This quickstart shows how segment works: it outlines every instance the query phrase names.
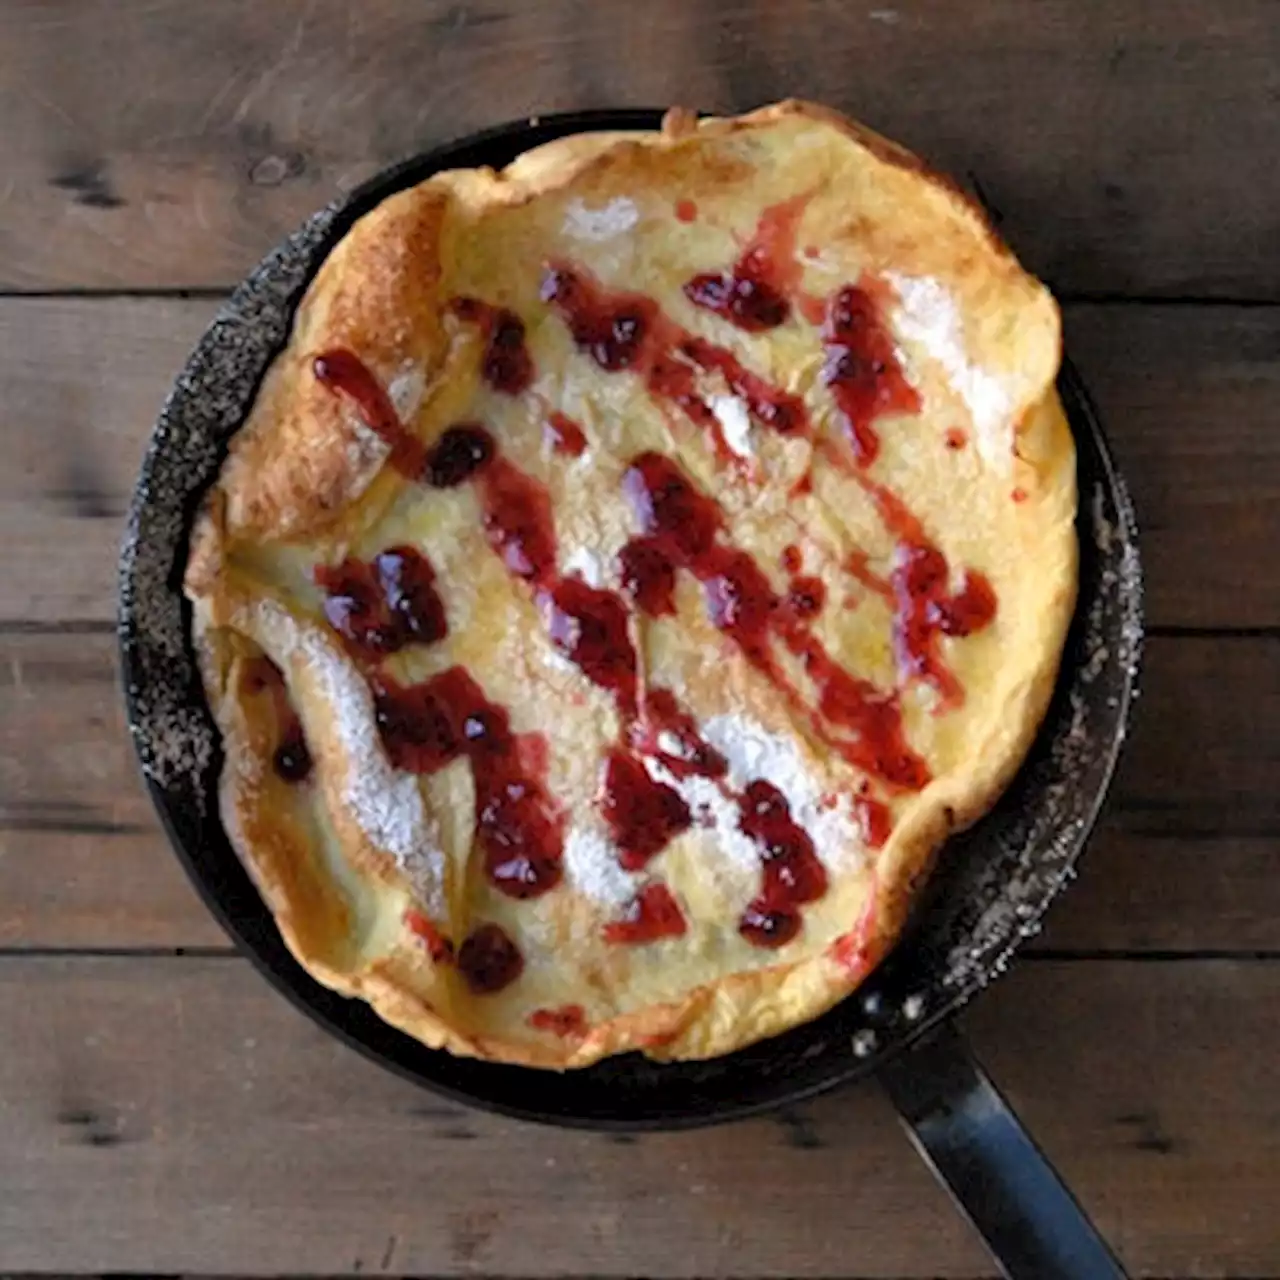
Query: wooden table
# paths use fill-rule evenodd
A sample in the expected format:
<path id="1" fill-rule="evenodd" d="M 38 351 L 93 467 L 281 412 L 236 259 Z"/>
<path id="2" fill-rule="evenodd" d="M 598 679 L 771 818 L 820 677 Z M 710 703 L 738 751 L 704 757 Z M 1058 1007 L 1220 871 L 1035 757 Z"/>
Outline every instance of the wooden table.
<path id="1" fill-rule="evenodd" d="M 233 953 L 184 880 L 138 786 L 114 683 L 113 576 L 122 515 L 147 433 L 168 383 L 229 285 L 303 215 L 390 160 L 486 123 L 569 107 L 673 102 L 731 111 L 797 92 L 849 109 L 979 187 L 1018 250 L 1064 299 L 1069 349 L 1094 390 L 1139 504 L 1149 576 L 1150 641 L 1139 726 L 1082 880 L 1022 963 L 965 1019 L 978 1049 L 1136 1275 L 1280 1277 L 1280 381 L 1280 5 L 1274 0 L 872 0 L 477 0 L 313 0 L 1 0 L 0 12 L 0 857 L 0 1272 L 617 1276 L 979 1277 L 993 1268 L 910 1149 L 876 1089 L 852 1089 L 780 1116 L 703 1133 L 622 1139 L 528 1128 L 446 1104 L 372 1067 L 301 1019 Z"/>

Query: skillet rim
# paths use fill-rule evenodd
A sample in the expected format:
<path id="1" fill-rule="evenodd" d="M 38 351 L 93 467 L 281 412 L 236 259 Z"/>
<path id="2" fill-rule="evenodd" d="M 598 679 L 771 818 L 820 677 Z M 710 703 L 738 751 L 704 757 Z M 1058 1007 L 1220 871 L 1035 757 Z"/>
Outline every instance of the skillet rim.
<path id="1" fill-rule="evenodd" d="M 1117 767 L 1136 695 L 1141 645 L 1142 590 L 1133 507 L 1086 389 L 1070 361 L 1064 359 L 1058 385 L 1076 441 L 1080 487 L 1081 588 L 1059 671 L 1055 706 L 1072 673 L 1083 615 L 1100 591 L 1085 595 L 1086 561 L 1099 555 L 1086 527 L 1085 482 L 1100 485 L 1111 508 L 1120 551 L 1133 560 L 1117 599 L 1117 624 L 1129 646 L 1106 706 L 1112 717 L 1100 763 L 1066 850 L 1045 878 L 1036 904 L 961 985 L 948 990 L 926 964 L 927 981 L 905 984 L 930 989 L 924 1017 L 881 1017 L 879 990 L 911 966 L 920 920 L 860 989 L 820 1019 L 710 1063 L 644 1063 L 639 1070 L 685 1081 L 667 1107 L 646 1100 L 663 1085 L 646 1085 L 645 1109 L 627 1108 L 626 1055 L 566 1074 L 460 1058 L 426 1047 L 383 1022 L 368 1006 L 325 989 L 292 958 L 227 839 L 217 815 L 175 812 L 175 796 L 146 770 L 140 742 L 142 670 L 139 662 L 136 596 L 137 532 L 153 464 L 167 442 L 159 429 L 150 440 L 134 495 L 122 558 L 118 637 L 127 716 L 148 791 L 169 841 L 203 902 L 255 968 L 296 1007 L 342 1042 L 401 1076 L 454 1101 L 520 1119 L 566 1127 L 621 1132 L 686 1129 L 742 1118 L 807 1100 L 872 1072 L 955 1015 L 1007 966 L 1073 877 Z M 380 171 L 331 209 L 331 219 L 315 245 L 305 245 L 305 228 L 288 237 L 276 252 L 303 252 L 306 277 L 288 294 L 289 317 L 320 263 L 357 219 L 389 195 L 445 167 L 502 163 L 544 141 L 578 131 L 656 128 L 663 114 L 660 109 L 625 108 L 562 113 L 509 122 L 450 141 Z M 760 1084 L 723 1094 L 712 1078 L 753 1062 L 762 1068 Z M 574 1095 L 587 1083 L 619 1094 L 609 1109 L 573 1109 Z M 182 560 L 195 503 L 206 486 L 202 480 L 183 495 L 189 509 L 176 552 Z M 250 273 L 219 314 L 233 313 L 244 291 L 273 261 L 274 253 Z M 1029 771 L 1026 765 L 995 807 L 969 834 L 980 833 Z M 189 710 L 209 717 L 199 686 L 186 690 Z M 180 384 L 166 402 L 160 424 L 183 408 Z M 232 881 L 206 866 L 210 838 Z M 1041 754 L 1054 711 L 1052 706 L 1027 760 Z M 220 748 L 203 769 L 207 781 L 221 766 Z M 862 1007 L 861 1027 L 844 1025 L 853 1006 Z M 769 1061 L 793 1057 L 799 1077 Z M 187 362 L 190 369 L 212 335 L 205 333 Z M 260 372 L 241 410 L 247 411 L 261 379 Z M 189 626 L 183 631 L 187 658 L 191 657 Z M 278 348 L 273 345 L 263 360 L 263 373 Z M 708 1077 L 709 1091 L 700 1089 L 699 1076 Z M 932 892 L 919 913 L 927 917 Z M 794 1052 L 796 1038 L 810 1043 Z"/>

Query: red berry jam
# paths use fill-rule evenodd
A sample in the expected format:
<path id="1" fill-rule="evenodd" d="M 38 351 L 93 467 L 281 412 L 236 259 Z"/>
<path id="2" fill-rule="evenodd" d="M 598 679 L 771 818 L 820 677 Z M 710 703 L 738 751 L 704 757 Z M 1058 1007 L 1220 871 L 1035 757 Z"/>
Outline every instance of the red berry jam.
<path id="1" fill-rule="evenodd" d="M 619 944 L 638 945 L 665 938 L 682 936 L 687 930 L 686 921 L 678 903 L 669 889 L 661 883 L 653 883 L 644 887 L 625 909 L 622 918 L 604 925 L 604 936 L 606 941 Z"/>
<path id="2" fill-rule="evenodd" d="M 488 923 L 479 926 L 464 940 L 457 952 L 457 969 L 472 992 L 478 995 L 494 994 L 506 988 L 519 978 L 524 968 L 524 961 L 517 945 L 498 924 Z"/>

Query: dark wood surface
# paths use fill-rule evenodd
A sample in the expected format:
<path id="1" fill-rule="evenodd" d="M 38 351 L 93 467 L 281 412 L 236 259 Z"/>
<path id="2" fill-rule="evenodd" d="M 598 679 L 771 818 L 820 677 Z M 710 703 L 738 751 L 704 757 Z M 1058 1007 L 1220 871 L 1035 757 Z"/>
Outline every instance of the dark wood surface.
<path id="1" fill-rule="evenodd" d="M 905 141 L 980 190 L 1019 252 L 1065 299 L 1069 350 L 1095 394 L 1140 508 L 1153 628 L 1135 737 L 1081 879 L 1018 967 L 965 1018 L 978 1050 L 1136 1276 L 1280 1278 L 1280 603 L 1280 5 L 1273 0 L 979 0 L 849 4 L 839 0 L 424 0 L 0 0 L 0 855 L 0 1272 L 386 1275 L 985 1278 L 993 1268 L 912 1152 L 875 1088 L 849 1090 L 784 1115 L 705 1133 L 618 1139 L 542 1130 L 469 1113 L 385 1075 L 307 1024 L 235 955 L 180 874 L 137 784 L 114 681 L 113 578 L 123 512 L 144 442 L 167 386 L 228 285 L 305 214 L 390 160 L 468 129 L 531 113 L 615 103 L 741 109 L 790 93 L 825 99 Z"/>
<path id="2" fill-rule="evenodd" d="M 1270 0 L 1004 0 L 846 3 L 842 0 L 310 0 L 6 0 L 0 20 L 0 94 L 7 136 L 0 280 L 15 288 L 174 288 L 232 284 L 258 255 L 318 204 L 391 160 L 488 123 L 577 107 L 685 103 L 729 111 L 797 93 L 840 106 L 979 185 L 1030 265 L 1063 290 L 1105 294 L 1271 299 L 1279 288 L 1280 172 L 1271 164 L 1280 81 L 1280 27 Z"/>

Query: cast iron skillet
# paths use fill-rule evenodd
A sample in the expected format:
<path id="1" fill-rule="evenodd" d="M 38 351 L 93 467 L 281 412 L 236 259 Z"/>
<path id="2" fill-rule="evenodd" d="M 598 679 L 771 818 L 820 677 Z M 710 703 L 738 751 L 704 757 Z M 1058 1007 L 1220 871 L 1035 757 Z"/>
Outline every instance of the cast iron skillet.
<path id="1" fill-rule="evenodd" d="M 316 983 L 291 957 L 220 825 L 215 798 L 221 748 L 196 673 L 180 586 L 192 515 L 248 408 L 267 365 L 286 339 L 295 305 L 320 262 L 354 221 L 386 197 L 442 168 L 505 164 L 532 146 L 581 130 L 656 128 L 660 112 L 631 110 L 582 113 L 516 122 L 398 164 L 309 221 L 260 264 L 234 294 L 199 342 L 162 411 L 137 484 L 122 555 L 119 628 L 129 722 L 146 783 L 174 847 L 212 912 L 267 977 L 311 1017 L 361 1052 L 405 1076 L 457 1100 L 512 1116 L 565 1126 L 626 1130 L 686 1128 L 734 1119 L 803 1099 L 874 1072 L 886 1087 L 920 1148 L 985 1238 L 1007 1275 L 1040 1279 L 1122 1275 L 1108 1250 L 946 1021 L 1000 972 L 1069 881 L 1114 770 L 1134 698 L 1142 630 L 1141 575 L 1132 507 L 1083 386 L 1068 366 L 1059 383 L 1078 447 L 1080 593 L 1055 697 L 1027 762 L 992 814 L 948 845 L 906 938 L 855 995 L 817 1021 L 709 1063 L 656 1064 L 632 1054 L 565 1075 L 457 1058 L 428 1049 L 384 1023 L 365 1004 L 344 999 Z"/>

